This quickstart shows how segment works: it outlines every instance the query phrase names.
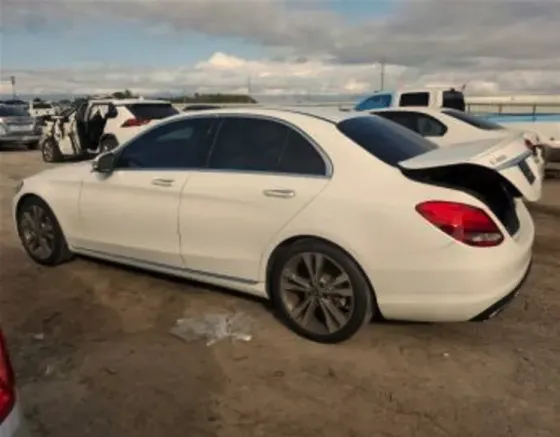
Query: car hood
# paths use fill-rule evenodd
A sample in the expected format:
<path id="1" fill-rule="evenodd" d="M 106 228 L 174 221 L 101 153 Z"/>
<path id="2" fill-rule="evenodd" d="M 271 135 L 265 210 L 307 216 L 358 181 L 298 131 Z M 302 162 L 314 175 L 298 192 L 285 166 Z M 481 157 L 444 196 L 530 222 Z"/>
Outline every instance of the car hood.
<path id="1" fill-rule="evenodd" d="M 44 170 L 26 179 L 26 181 L 33 181 L 49 179 L 50 180 L 57 180 L 76 181 L 81 180 L 84 176 L 91 168 L 91 161 L 66 164 L 59 165 L 55 167 Z"/>

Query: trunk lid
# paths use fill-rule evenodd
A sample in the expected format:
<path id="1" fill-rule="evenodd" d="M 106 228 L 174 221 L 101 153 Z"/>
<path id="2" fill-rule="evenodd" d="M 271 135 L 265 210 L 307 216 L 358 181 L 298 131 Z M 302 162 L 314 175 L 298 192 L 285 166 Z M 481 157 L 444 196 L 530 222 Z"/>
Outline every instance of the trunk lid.
<path id="1" fill-rule="evenodd" d="M 542 193 L 542 179 L 536 159 L 531 150 L 527 148 L 523 134 L 515 133 L 500 139 L 488 139 L 457 144 L 451 147 L 439 148 L 398 163 L 401 169 L 413 171 L 418 170 L 440 169 L 446 167 L 470 165 L 483 167 L 495 171 L 512 184 L 525 199 L 532 202 L 539 200 Z"/>

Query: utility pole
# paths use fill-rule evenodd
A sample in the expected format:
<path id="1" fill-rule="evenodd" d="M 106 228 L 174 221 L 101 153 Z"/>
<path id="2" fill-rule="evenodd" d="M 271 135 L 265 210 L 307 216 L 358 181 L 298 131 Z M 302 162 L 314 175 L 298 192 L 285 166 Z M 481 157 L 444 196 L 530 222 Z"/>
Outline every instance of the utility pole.
<path id="1" fill-rule="evenodd" d="M 16 77 L 14 76 L 10 76 L 10 79 L 12 87 L 13 100 L 17 99 L 16 98 Z"/>
<path id="2" fill-rule="evenodd" d="M 385 60 L 386 59 L 382 58 L 380 64 L 380 89 L 382 90 L 384 89 L 385 73 Z"/>

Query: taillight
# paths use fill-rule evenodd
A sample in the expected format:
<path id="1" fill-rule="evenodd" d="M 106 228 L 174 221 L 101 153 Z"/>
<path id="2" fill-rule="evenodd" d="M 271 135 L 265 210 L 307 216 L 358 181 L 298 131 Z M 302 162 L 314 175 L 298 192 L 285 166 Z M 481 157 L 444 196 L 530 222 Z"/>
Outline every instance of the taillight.
<path id="1" fill-rule="evenodd" d="M 432 224 L 451 237 L 461 242 L 470 246 L 481 247 L 490 247 L 499 245 L 505 238 L 497 225 L 487 213 L 479 208 L 462 203 L 442 201 L 427 201 L 416 206 L 416 211 Z"/>
<path id="2" fill-rule="evenodd" d="M 144 119 L 130 118 L 132 119 L 128 119 L 120 126 L 123 127 L 135 127 L 144 125 L 150 122 L 152 120 L 148 119 Z"/>
<path id="3" fill-rule="evenodd" d="M 0 331 L 0 423 L 2 423 L 12 410 L 15 402 L 14 374 L 9 358 L 4 337 Z"/>

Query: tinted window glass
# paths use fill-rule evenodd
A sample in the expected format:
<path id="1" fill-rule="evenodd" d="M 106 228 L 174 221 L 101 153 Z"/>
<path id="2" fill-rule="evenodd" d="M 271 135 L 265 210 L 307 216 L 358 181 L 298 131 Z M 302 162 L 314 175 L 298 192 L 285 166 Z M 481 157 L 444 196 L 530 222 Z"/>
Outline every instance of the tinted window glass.
<path id="1" fill-rule="evenodd" d="M 326 175 L 325 162 L 319 153 L 309 141 L 299 133 L 293 130 L 290 130 L 285 146 L 280 158 L 279 167 L 279 172 L 307 175 Z"/>
<path id="2" fill-rule="evenodd" d="M 418 93 L 405 93 L 401 95 L 400 100 L 400 106 L 429 106 L 429 93 L 425 92 L 420 92 Z"/>
<path id="3" fill-rule="evenodd" d="M 441 112 L 462 121 L 470 125 L 483 130 L 502 130 L 506 128 L 483 118 L 468 114 L 464 112 L 448 109 L 446 109 Z"/>
<path id="4" fill-rule="evenodd" d="M 392 111 L 388 112 L 380 112 L 375 114 L 390 120 L 398 124 L 422 135 L 426 137 L 437 137 L 442 136 L 447 132 L 447 127 L 442 123 L 433 117 L 426 114 L 410 111 Z"/>
<path id="5" fill-rule="evenodd" d="M 240 170 L 255 171 L 268 171 L 273 172 L 278 171 L 278 165 L 280 156 L 290 129 L 285 125 L 269 120 L 253 118 L 232 117 L 223 119 L 220 129 L 211 154 L 209 166 L 214 169 Z"/>
<path id="6" fill-rule="evenodd" d="M 134 104 L 126 105 L 126 107 L 131 113 L 135 118 L 142 119 L 161 119 L 178 114 L 180 112 L 170 104 L 161 104 L 156 103 L 152 104 Z"/>
<path id="7" fill-rule="evenodd" d="M 34 102 L 33 105 L 33 109 L 53 109 L 53 107 L 51 104 L 44 102 Z"/>
<path id="8" fill-rule="evenodd" d="M 346 136 L 371 154 L 382 161 L 392 166 L 396 166 L 397 163 L 414 157 L 438 148 L 435 144 L 427 140 L 421 136 L 397 124 L 376 116 L 365 116 L 361 117 L 356 117 L 345 120 L 337 124 L 338 129 Z"/>
<path id="9" fill-rule="evenodd" d="M 461 111 L 465 111 L 466 106 L 463 93 L 459 91 L 455 90 L 443 91 L 443 99 L 442 106 L 446 108 L 450 108 L 455 109 Z"/>
<path id="10" fill-rule="evenodd" d="M 123 149 L 118 158 L 117 168 L 160 169 L 200 168 L 205 166 L 208 149 L 206 141 L 214 120 L 209 118 L 183 120 L 167 124 L 153 129 L 141 135 Z"/>
<path id="11" fill-rule="evenodd" d="M 29 116 L 28 112 L 24 109 L 20 107 L 16 106 L 9 106 L 5 105 L 7 106 L 0 106 L 0 117 L 5 116 L 3 117 L 22 116 Z"/>

